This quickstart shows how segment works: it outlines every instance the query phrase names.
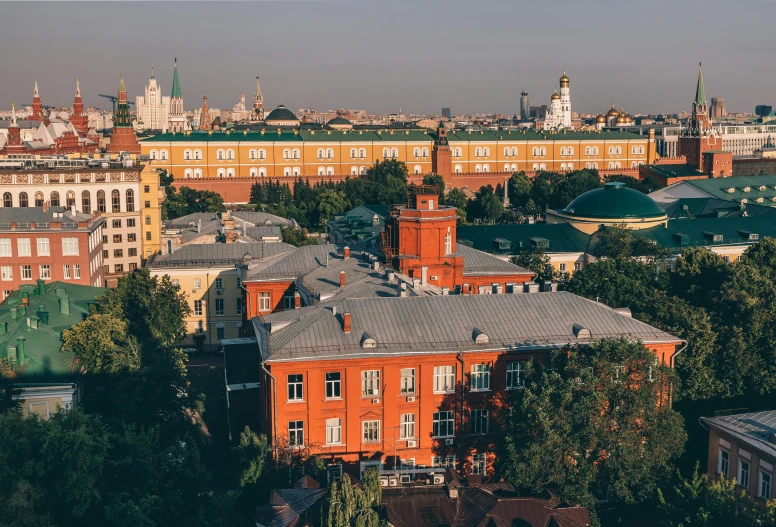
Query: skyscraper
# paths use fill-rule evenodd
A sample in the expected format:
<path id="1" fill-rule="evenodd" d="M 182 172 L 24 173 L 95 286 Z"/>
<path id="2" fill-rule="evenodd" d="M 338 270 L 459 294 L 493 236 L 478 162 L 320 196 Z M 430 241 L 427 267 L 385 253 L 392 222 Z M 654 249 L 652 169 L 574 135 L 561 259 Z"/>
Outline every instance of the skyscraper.
<path id="1" fill-rule="evenodd" d="M 724 118 L 727 114 L 725 106 L 724 99 L 720 97 L 712 97 L 711 102 L 711 118 Z"/>
<path id="2" fill-rule="evenodd" d="M 152 74 L 145 88 L 145 96 L 136 96 L 137 121 L 142 122 L 146 130 L 167 130 L 170 104 L 170 98 L 162 95 L 160 86 L 155 78 L 152 65 Z"/>
<path id="3" fill-rule="evenodd" d="M 451 109 L 448 107 L 443 107 L 442 110 L 442 117 L 447 119 L 451 119 L 452 117 Z"/>
<path id="4" fill-rule="evenodd" d="M 526 120 L 530 119 L 530 108 L 528 96 L 528 91 L 527 93 L 524 89 L 521 93 L 520 106 L 520 120 Z"/>

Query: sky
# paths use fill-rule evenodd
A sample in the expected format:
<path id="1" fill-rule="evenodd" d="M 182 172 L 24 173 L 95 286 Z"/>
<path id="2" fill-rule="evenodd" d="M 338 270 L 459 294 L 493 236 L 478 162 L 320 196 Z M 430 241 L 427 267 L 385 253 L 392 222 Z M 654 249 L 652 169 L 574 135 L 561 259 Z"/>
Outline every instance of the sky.
<path id="1" fill-rule="evenodd" d="M 244 2 L 0 2 L 3 29 L 0 33 L 0 108 L 31 103 L 34 78 L 38 78 L 43 105 L 72 105 L 75 77 L 79 75 L 85 104 L 110 109 L 110 102 L 97 94 L 116 94 L 120 73 L 124 76 L 130 100 L 142 94 L 154 64 L 156 77 L 166 95 L 171 89 L 174 57 L 178 59 L 179 75 L 186 109 L 200 108 L 206 92 L 210 108 L 230 109 L 244 92 L 249 106 L 259 74 L 267 109 L 283 103 L 291 109 L 314 108 L 319 111 L 343 108 L 379 113 L 397 112 L 439 114 L 444 105 L 456 113 L 519 113 L 520 90 L 528 90 L 531 105 L 547 104 L 565 67 L 570 80 L 572 110 L 587 113 L 605 111 L 614 103 L 632 113 L 689 111 L 694 98 L 698 64 L 702 61 L 707 98 L 724 97 L 728 112 L 753 112 L 755 104 L 775 104 L 776 69 L 773 65 L 773 28 L 776 0 L 309 0 L 279 0 Z"/>

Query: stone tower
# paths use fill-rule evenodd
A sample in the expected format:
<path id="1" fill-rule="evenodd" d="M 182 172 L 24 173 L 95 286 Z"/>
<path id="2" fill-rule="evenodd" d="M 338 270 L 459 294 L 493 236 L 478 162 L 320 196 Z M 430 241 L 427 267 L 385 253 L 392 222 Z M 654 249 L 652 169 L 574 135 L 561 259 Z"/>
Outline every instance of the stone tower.
<path id="1" fill-rule="evenodd" d="M 84 112 L 83 102 L 81 95 L 79 78 L 77 76 L 76 81 L 76 87 L 72 114 L 70 118 L 70 122 L 78 132 L 80 136 L 86 136 L 88 132 L 88 117 Z"/>
<path id="2" fill-rule="evenodd" d="M 32 104 L 32 114 L 31 119 L 41 122 L 43 121 L 42 109 L 42 105 L 39 93 L 37 78 L 36 77 L 34 85 L 34 90 Z"/>
<path id="3" fill-rule="evenodd" d="M 206 93 L 203 97 L 203 104 L 200 117 L 199 130 L 212 130 L 212 122 L 210 118 L 209 111 L 207 103 L 207 97 Z"/>
<path id="4" fill-rule="evenodd" d="M 263 96 L 260 87 L 259 78 L 257 75 L 256 80 L 256 91 L 253 96 L 253 113 L 251 119 L 253 121 L 264 121 L 264 115 Z"/>
<path id="5" fill-rule="evenodd" d="M 447 132 L 443 124 L 440 121 L 437 131 L 436 137 L 432 151 L 432 172 L 443 177 L 446 185 L 449 185 L 452 173 L 452 152 L 448 143 Z"/>
<path id="6" fill-rule="evenodd" d="M 175 133 L 185 131 L 187 123 L 177 69 L 177 58 L 175 58 L 174 65 L 174 73 L 173 77 L 168 120 L 168 131 Z"/>
<path id="7" fill-rule="evenodd" d="M 699 71 L 695 99 L 692 105 L 692 115 L 687 127 L 683 129 L 679 137 L 678 146 L 678 154 L 685 157 L 688 164 L 695 167 L 702 172 L 708 172 L 712 167 L 706 166 L 707 162 L 711 158 L 703 153 L 722 149 L 722 138 L 713 128 L 709 118 L 702 73 L 702 66 L 699 64 Z"/>
<path id="8" fill-rule="evenodd" d="M 107 152 L 112 153 L 127 152 L 131 154 L 139 154 L 141 150 L 136 137 L 135 132 L 132 126 L 129 106 L 127 100 L 127 94 L 122 75 L 120 77 L 120 84 L 117 96 L 117 103 L 116 114 L 114 117 L 114 125 L 110 143 L 107 148 Z"/>

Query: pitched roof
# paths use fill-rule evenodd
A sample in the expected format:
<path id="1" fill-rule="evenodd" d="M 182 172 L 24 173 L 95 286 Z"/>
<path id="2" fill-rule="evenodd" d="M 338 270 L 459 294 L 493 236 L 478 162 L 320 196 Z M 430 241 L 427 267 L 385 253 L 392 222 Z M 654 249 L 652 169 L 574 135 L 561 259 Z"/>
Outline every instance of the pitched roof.
<path id="1" fill-rule="evenodd" d="M 48 229 L 51 223 L 61 223 L 61 230 L 79 230 L 78 222 L 92 222 L 86 227 L 79 227 L 85 230 L 92 230 L 104 222 L 104 218 L 96 218 L 91 215 L 78 212 L 74 213 L 64 207 L 50 207 L 45 211 L 40 207 L 2 207 L 0 211 L 0 230 L 6 230 L 11 228 L 11 223 L 15 223 L 17 230 L 27 228 L 31 223 L 35 223 L 35 230 Z"/>
<path id="2" fill-rule="evenodd" d="M 265 361 L 312 360 L 447 351 L 481 350 L 483 345 L 474 342 L 476 334 L 487 334 L 490 348 L 529 349 L 553 347 L 581 342 L 576 335 L 575 324 L 589 329 L 593 339 L 624 336 L 640 339 L 646 343 L 678 342 L 677 338 L 639 321 L 626 317 L 603 305 L 566 292 L 525 294 L 420 296 L 382 298 L 348 298 L 339 303 L 336 316 L 325 304 L 252 319 L 260 343 L 269 341 L 261 349 Z M 342 315 L 345 311 L 351 314 L 351 333 L 344 333 L 342 329 Z M 376 347 L 362 348 L 362 340 L 368 336 L 376 341 Z M 277 322 L 274 332 L 267 328 Z"/>
<path id="3" fill-rule="evenodd" d="M 61 333 L 81 321 L 88 312 L 89 306 L 106 289 L 60 282 L 52 282 L 45 285 L 45 294 L 40 296 L 34 286 L 26 286 L 29 302 L 25 309 L 26 313 L 17 313 L 17 317 L 13 319 L 12 310 L 22 308 L 22 291 L 14 291 L 0 306 L 0 323 L 6 323 L 7 333 L 0 335 L 0 358 L 8 359 L 7 345 L 17 345 L 17 339 L 24 338 L 24 349 L 25 361 L 23 365 L 17 363 L 13 364 L 14 370 L 18 375 L 17 379 L 20 384 L 37 383 L 73 382 L 79 369 L 75 360 L 75 355 L 69 351 L 61 351 Z M 61 313 L 59 290 L 69 299 L 69 314 Z M 29 326 L 27 320 L 34 316 L 39 317 L 38 330 Z M 44 323 L 45 317 L 39 316 L 40 311 L 48 314 L 48 322 Z"/>
<path id="4" fill-rule="evenodd" d="M 765 411 L 714 417 L 704 417 L 700 419 L 708 425 L 728 433 L 732 435 L 745 444 L 776 459 L 776 444 L 768 440 L 776 431 L 776 410 Z"/>
<path id="5" fill-rule="evenodd" d="M 739 201 L 746 198 L 749 202 L 761 197 L 768 201 L 772 201 L 776 196 L 776 175 L 761 175 L 759 176 L 744 176 L 728 178 L 712 178 L 688 181 L 684 183 L 697 189 L 711 197 L 721 199 Z"/>
<path id="6" fill-rule="evenodd" d="M 674 219 L 667 222 L 667 226 L 661 226 L 631 231 L 635 237 L 653 240 L 662 246 L 680 252 L 692 246 L 737 245 L 750 245 L 765 237 L 776 238 L 776 217 L 733 217 L 723 218 Z M 718 235 L 723 237 L 715 241 L 713 236 Z M 753 238 L 749 234 L 758 235 Z"/>
<path id="7" fill-rule="evenodd" d="M 256 226 L 275 225 L 288 226 L 295 225 L 296 222 L 292 219 L 282 217 L 264 212 L 256 211 L 236 211 L 232 213 L 232 217 L 238 219 Z"/>
<path id="8" fill-rule="evenodd" d="M 669 218 L 677 219 L 682 218 L 712 218 L 747 217 L 776 216 L 776 208 L 765 204 L 761 205 L 755 201 L 741 204 L 732 201 L 713 198 L 680 198 L 673 202 L 661 204 Z"/>
<path id="9" fill-rule="evenodd" d="M 247 269 L 245 281 L 258 280 L 288 279 L 292 280 L 319 267 L 325 267 L 330 259 L 337 258 L 337 248 L 333 245 L 316 245 L 297 247 L 282 244 L 291 249 L 265 261 L 250 264 Z"/>
<path id="10" fill-rule="evenodd" d="M 174 65 L 174 72 L 172 84 L 172 88 L 171 97 L 174 98 L 180 98 L 182 97 L 179 80 L 177 66 L 177 58 Z"/>
<path id="11" fill-rule="evenodd" d="M 167 254 L 156 257 L 148 266 L 153 269 L 172 267 L 207 266 L 230 266 L 243 261 L 246 254 L 250 255 L 251 260 L 262 260 L 292 251 L 295 247 L 281 242 L 271 243 L 238 243 L 192 244 L 183 246 L 171 254 Z"/>
<path id="12" fill-rule="evenodd" d="M 545 240 L 549 243 L 545 249 L 547 253 L 570 252 L 584 252 L 587 248 L 590 236 L 566 223 L 554 224 L 536 223 L 534 224 L 496 225 L 483 225 L 461 226 L 457 227 L 457 238 L 459 243 L 468 244 L 481 251 L 487 251 L 497 253 L 514 254 L 533 249 L 536 245 L 538 239 Z M 497 239 L 505 240 L 510 243 L 497 244 Z"/>
<path id="13" fill-rule="evenodd" d="M 532 274 L 532 272 L 519 266 L 490 254 L 472 248 L 460 243 L 456 243 L 456 253 L 463 257 L 464 268 L 463 273 L 464 276 L 499 275 L 520 274 Z"/>

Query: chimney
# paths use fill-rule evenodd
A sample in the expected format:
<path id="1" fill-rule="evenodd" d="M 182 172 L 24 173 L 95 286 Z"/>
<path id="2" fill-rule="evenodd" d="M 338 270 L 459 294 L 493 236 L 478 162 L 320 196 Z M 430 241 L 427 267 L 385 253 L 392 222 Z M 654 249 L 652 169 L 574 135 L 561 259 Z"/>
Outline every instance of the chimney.
<path id="1" fill-rule="evenodd" d="M 43 212 L 47 212 L 49 207 L 49 201 L 44 201 L 42 205 L 42 210 Z"/>
<path id="2" fill-rule="evenodd" d="M 347 334 L 351 333 L 351 316 L 349 312 L 347 312 L 343 314 L 343 332 Z"/>
<path id="3" fill-rule="evenodd" d="M 339 286 L 341 288 L 345 286 L 346 280 L 346 276 L 345 271 L 341 271 L 340 273 L 340 277 Z"/>
<path id="4" fill-rule="evenodd" d="M 200 218 L 197 225 L 197 233 L 199 234 L 201 231 L 201 227 L 202 223 L 201 218 Z"/>
<path id="5" fill-rule="evenodd" d="M 347 246 L 345 246 L 343 250 L 343 255 L 344 259 L 348 259 L 350 256 L 350 248 Z"/>
<path id="6" fill-rule="evenodd" d="M 6 334 L 7 330 L 7 323 L 6 321 L 2 321 L 1 323 L 0 321 L 0 335 L 2 335 Z"/>
<path id="7" fill-rule="evenodd" d="M 23 365 L 25 361 L 24 346 L 25 337 L 17 337 L 17 360 L 18 364 Z"/>
<path id="8" fill-rule="evenodd" d="M 60 308 L 60 310 L 61 314 L 65 315 L 69 315 L 70 313 L 69 304 L 69 300 L 68 296 L 64 295 L 59 298 Z"/>
<path id="9" fill-rule="evenodd" d="M 37 287 L 37 294 L 41 296 L 45 295 L 45 282 L 43 279 L 39 279 L 36 281 Z"/>
<path id="10" fill-rule="evenodd" d="M 294 295 L 294 308 L 296 309 L 300 309 L 301 307 L 301 297 L 299 293 L 300 292 L 295 292 Z"/>

